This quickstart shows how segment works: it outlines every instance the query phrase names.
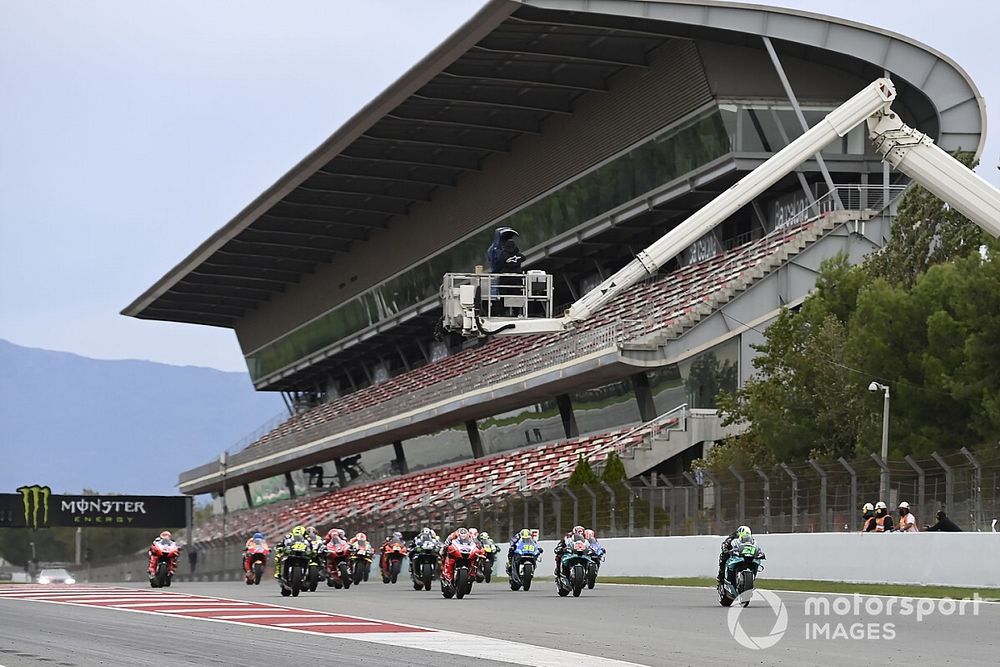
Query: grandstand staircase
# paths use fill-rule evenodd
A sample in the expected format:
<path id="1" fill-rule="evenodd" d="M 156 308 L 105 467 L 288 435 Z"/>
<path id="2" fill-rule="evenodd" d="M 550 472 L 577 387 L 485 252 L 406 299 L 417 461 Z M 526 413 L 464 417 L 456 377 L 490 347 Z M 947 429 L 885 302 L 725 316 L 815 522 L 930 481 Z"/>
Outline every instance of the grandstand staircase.
<path id="1" fill-rule="evenodd" d="M 654 351 L 669 341 L 677 339 L 721 307 L 749 289 L 758 281 L 786 263 L 817 242 L 836 227 L 846 222 L 857 220 L 859 211 L 839 211 L 834 214 L 828 214 L 815 220 L 805 229 L 798 233 L 793 240 L 777 251 L 768 255 L 752 268 L 712 294 L 710 298 L 694 306 L 665 329 L 624 342 L 622 346 L 622 350 Z"/>
<path id="2" fill-rule="evenodd" d="M 739 433 L 743 429 L 733 426 L 723 427 L 717 409 L 689 409 L 685 404 L 671 413 L 681 413 L 677 420 L 664 421 L 662 426 L 653 428 L 648 437 L 623 452 L 620 457 L 624 465 L 628 478 L 634 478 L 679 455 L 705 442 L 714 442 Z"/>

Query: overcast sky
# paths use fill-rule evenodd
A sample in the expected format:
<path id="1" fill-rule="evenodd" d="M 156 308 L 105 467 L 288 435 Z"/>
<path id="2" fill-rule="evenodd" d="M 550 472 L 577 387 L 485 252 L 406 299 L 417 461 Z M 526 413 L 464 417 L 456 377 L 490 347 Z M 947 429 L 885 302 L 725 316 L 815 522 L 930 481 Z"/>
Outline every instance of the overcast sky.
<path id="1" fill-rule="evenodd" d="M 245 371 L 235 336 L 227 329 L 134 320 L 118 313 L 478 9 L 480 1 L 407 0 L 296 2 L 181 2 L 1 0 L 0 19 L 0 337 L 21 345 L 67 351 L 98 358 L 132 358 Z M 990 137 L 980 172 L 997 185 L 1000 158 L 1000 74 L 996 65 L 1000 3 L 959 0 L 842 0 L 837 3 L 801 0 L 773 3 L 837 15 L 902 33 L 941 50 L 969 72 L 989 104 Z"/>

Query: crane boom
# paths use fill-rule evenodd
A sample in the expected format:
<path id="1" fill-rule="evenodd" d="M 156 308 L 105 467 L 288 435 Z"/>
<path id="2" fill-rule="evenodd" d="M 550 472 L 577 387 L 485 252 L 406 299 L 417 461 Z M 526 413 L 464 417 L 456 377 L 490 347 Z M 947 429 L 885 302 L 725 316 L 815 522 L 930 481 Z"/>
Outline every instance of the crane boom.
<path id="1" fill-rule="evenodd" d="M 476 310 L 473 288 L 468 286 L 460 299 L 458 289 L 442 290 L 446 313 L 443 321 L 445 329 L 459 329 L 467 336 L 549 332 L 562 330 L 589 317 L 624 290 L 657 271 L 686 248 L 798 167 L 832 141 L 867 121 L 870 138 L 884 160 L 958 210 L 993 236 L 1000 237 L 1000 191 L 937 146 L 924 134 L 904 124 L 890 108 L 896 94 L 894 85 L 888 78 L 878 78 L 830 113 L 821 121 L 641 252 L 630 263 L 573 303 L 562 318 L 515 317 L 481 318 Z M 468 274 L 447 274 L 454 278 Z M 481 280 L 486 276 L 478 275 L 471 279 Z"/>

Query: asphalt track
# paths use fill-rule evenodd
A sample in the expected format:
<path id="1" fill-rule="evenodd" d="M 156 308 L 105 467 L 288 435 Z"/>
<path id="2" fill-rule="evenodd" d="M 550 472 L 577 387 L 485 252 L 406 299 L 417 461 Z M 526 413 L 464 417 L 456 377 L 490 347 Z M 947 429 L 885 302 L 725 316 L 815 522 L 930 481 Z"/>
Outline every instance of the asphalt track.
<path id="1" fill-rule="evenodd" d="M 867 664 L 996 665 L 1000 638 L 1000 604 L 981 603 L 976 611 L 968 604 L 965 615 L 934 613 L 918 622 L 914 615 L 871 614 L 872 607 L 884 606 L 887 599 L 860 597 L 861 610 L 851 609 L 841 616 L 805 617 L 806 594 L 778 592 L 788 614 L 788 629 L 776 644 L 762 651 L 740 647 L 729 628 L 729 612 L 719 606 L 711 589 L 601 585 L 577 598 L 558 598 L 551 581 L 538 581 L 529 593 L 512 593 L 502 581 L 479 586 L 464 600 L 444 600 L 438 592 L 417 592 L 402 582 L 393 586 L 371 581 L 345 592 L 325 588 L 296 598 L 282 598 L 272 581 L 252 588 L 239 583 L 175 584 L 170 591 L 350 615 L 510 641 L 504 662 L 475 658 L 477 664 L 490 667 L 511 663 L 534 665 L 532 645 L 577 653 L 571 664 L 587 666 L 600 657 L 641 665 L 862 665 Z M 469 665 L 469 655 L 418 649 L 330 636 L 298 634 L 267 628 L 16 599 L 0 596 L 0 665 L 7 667 L 33 666 L 86 667 L 93 665 L 162 665 L 303 664 L 387 666 L 418 665 Z M 751 638 L 769 635 L 777 615 L 765 601 L 757 600 L 738 616 L 739 625 Z M 864 629 L 872 638 L 807 638 L 808 622 L 831 623 L 831 637 L 841 624 L 848 635 Z M 893 623 L 890 640 L 883 624 Z"/>

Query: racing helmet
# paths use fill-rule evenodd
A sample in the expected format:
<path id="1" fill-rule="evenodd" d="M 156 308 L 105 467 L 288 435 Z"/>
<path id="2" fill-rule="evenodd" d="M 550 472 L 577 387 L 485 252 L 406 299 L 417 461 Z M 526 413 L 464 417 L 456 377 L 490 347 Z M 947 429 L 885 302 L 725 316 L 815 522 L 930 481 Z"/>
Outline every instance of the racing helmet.
<path id="1" fill-rule="evenodd" d="M 293 527 L 291 531 L 291 535 L 297 537 L 301 537 L 305 536 L 306 532 L 305 527 L 300 525 L 296 525 L 298 526 Z"/>
<path id="2" fill-rule="evenodd" d="M 264 535 L 262 532 L 258 531 L 254 533 L 253 532 L 252 538 L 256 540 L 257 539 L 264 539 Z"/>
<path id="3" fill-rule="evenodd" d="M 171 535 L 170 531 L 164 531 L 160 532 L 159 538 L 162 540 L 171 540 Z"/>
<path id="4" fill-rule="evenodd" d="M 746 525 L 742 525 L 738 527 L 736 533 L 736 537 L 740 540 L 749 540 L 752 536 L 752 532 L 750 528 Z"/>
<path id="5" fill-rule="evenodd" d="M 470 537 L 474 539 L 478 539 L 479 533 L 478 529 L 474 528 L 470 528 L 468 532 L 469 532 Z"/>
<path id="6" fill-rule="evenodd" d="M 360 532 L 356 534 L 355 539 L 359 541 L 367 541 L 367 536 L 364 532 Z"/>
<path id="7" fill-rule="evenodd" d="M 863 505 L 862 509 L 863 513 L 872 512 L 874 511 L 874 506 L 869 502 Z"/>
<path id="8" fill-rule="evenodd" d="M 392 533 L 392 539 L 397 540 L 401 540 L 404 538 L 403 537 L 401 533 L 402 532 L 396 531 Z"/>
<path id="9" fill-rule="evenodd" d="M 316 535 L 317 532 L 315 527 L 314 526 L 310 526 L 306 528 L 306 533 L 311 536 Z"/>
<path id="10" fill-rule="evenodd" d="M 875 508 L 876 510 L 880 509 L 885 510 L 887 509 L 887 505 L 884 501 L 880 501 L 875 504 Z"/>
<path id="11" fill-rule="evenodd" d="M 337 533 L 342 539 L 346 539 L 346 535 L 345 530 L 337 528 Z"/>
<path id="12" fill-rule="evenodd" d="M 519 536 L 520 539 L 526 539 L 524 540 L 532 539 L 532 534 L 530 529 L 525 528 L 520 531 Z"/>
<path id="13" fill-rule="evenodd" d="M 468 529 L 463 527 L 458 529 L 457 534 L 458 539 L 464 539 L 470 537 L 470 533 Z"/>
<path id="14" fill-rule="evenodd" d="M 479 536 L 480 540 L 485 542 L 486 541 L 490 541 L 491 539 L 488 533 L 488 532 L 483 531 L 485 532 L 480 533 Z"/>
<path id="15" fill-rule="evenodd" d="M 572 529 L 572 534 L 577 535 L 577 534 L 582 535 L 584 534 L 585 530 L 584 526 L 578 525 Z"/>
<path id="16" fill-rule="evenodd" d="M 592 529 L 588 529 L 584 531 L 584 535 L 587 540 L 592 540 L 596 539 L 596 537 L 595 533 Z"/>

